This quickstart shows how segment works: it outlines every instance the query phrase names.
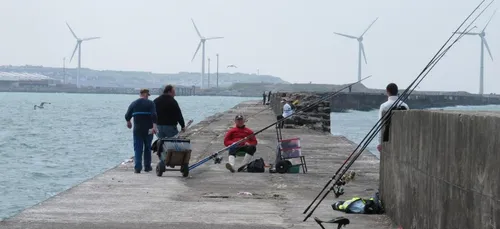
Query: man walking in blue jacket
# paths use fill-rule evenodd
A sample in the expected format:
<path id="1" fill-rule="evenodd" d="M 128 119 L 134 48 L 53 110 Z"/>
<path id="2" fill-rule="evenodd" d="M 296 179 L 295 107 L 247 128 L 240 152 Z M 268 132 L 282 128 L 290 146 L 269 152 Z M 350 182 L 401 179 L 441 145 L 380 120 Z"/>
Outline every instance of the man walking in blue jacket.
<path id="1" fill-rule="evenodd" d="M 142 169 L 142 157 L 144 157 L 144 171 L 148 172 L 152 170 L 151 161 L 151 146 L 154 134 L 157 132 L 157 116 L 154 102 L 148 99 L 150 94 L 148 89 L 140 89 L 140 98 L 132 102 L 129 106 L 125 116 L 127 122 L 127 126 L 130 130 L 132 127 L 131 119 L 134 118 L 133 132 L 134 152 L 135 153 L 134 158 L 135 165 L 134 170 L 135 173 L 140 173 Z"/>

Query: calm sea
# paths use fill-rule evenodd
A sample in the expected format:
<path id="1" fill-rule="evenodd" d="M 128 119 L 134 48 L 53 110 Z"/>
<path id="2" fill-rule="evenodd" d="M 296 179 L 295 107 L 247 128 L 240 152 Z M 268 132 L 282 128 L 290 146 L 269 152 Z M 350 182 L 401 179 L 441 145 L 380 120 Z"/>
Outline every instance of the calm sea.
<path id="1" fill-rule="evenodd" d="M 130 102 L 136 99 L 136 95 L 57 94 L 45 93 L 0 93 L 0 121 L 1 125 L 0 134 L 0 219 L 13 215 L 25 208 L 31 206 L 117 165 L 125 159 L 133 155 L 132 148 L 132 135 L 124 120 L 124 114 Z M 191 119 L 196 123 L 215 113 L 224 111 L 243 101 L 259 99 L 259 98 L 225 97 L 206 97 L 176 97 L 180 105 L 186 120 Z M 363 138 L 377 120 L 377 111 L 365 112 L 352 111 L 347 113 L 335 113 L 331 115 L 332 133 L 343 135 L 357 143 Z M 482 110 L 500 110 L 500 106 L 483 106 L 479 107 L 458 107 L 445 109 Z M 43 109 L 34 110 L 33 106 L 42 102 L 51 102 Z M 368 150 L 377 155 L 376 146 L 373 142 Z"/>

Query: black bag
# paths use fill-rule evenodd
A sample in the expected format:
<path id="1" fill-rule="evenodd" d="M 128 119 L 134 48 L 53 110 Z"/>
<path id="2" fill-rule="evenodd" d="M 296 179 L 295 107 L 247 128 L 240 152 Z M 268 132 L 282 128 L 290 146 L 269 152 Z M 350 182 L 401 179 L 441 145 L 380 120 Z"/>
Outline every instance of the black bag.
<path id="1" fill-rule="evenodd" d="M 250 162 L 247 166 L 247 172 L 254 173 L 260 173 L 265 172 L 265 164 L 263 159 L 261 158 L 260 158 Z"/>
<path id="2" fill-rule="evenodd" d="M 386 120 L 387 120 L 385 124 L 382 128 L 383 140 L 383 142 L 388 142 L 389 140 L 390 133 L 391 117 L 390 119 L 388 115 L 386 118 Z M 399 105 L 392 110 L 407 110 L 407 108 L 406 107 L 402 105 Z M 391 112 L 390 110 L 389 112 Z"/>

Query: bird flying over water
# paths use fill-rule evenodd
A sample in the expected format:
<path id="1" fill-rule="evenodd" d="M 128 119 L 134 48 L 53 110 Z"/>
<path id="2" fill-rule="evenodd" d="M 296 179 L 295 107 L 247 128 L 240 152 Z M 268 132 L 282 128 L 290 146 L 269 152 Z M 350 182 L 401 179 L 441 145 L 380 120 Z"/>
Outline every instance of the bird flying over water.
<path id="1" fill-rule="evenodd" d="M 36 108 L 43 109 L 44 108 L 44 104 L 50 104 L 52 103 L 45 102 L 41 102 L 40 105 L 34 105 L 34 110 L 36 110 Z"/>

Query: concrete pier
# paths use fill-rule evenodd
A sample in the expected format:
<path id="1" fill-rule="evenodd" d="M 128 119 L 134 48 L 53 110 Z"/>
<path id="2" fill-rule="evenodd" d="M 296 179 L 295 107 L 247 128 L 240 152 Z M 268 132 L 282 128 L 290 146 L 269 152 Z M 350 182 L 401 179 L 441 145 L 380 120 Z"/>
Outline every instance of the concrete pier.
<path id="1" fill-rule="evenodd" d="M 231 173 L 223 167 L 227 159 L 227 151 L 221 164 L 215 164 L 211 161 L 193 170 L 188 178 L 182 178 L 180 171 L 165 172 L 161 178 L 154 173 L 133 174 L 133 164 L 120 165 L 105 172 L 46 201 L 25 210 L 19 214 L 0 222 L 0 228 L 25 229 L 60 229 L 64 228 L 81 229 L 155 228 L 196 229 L 234 229 L 258 229 L 297 228 L 302 229 L 319 228 L 312 218 L 315 216 L 326 221 L 340 215 L 349 218 L 351 222 L 347 227 L 351 229 L 380 228 L 395 228 L 384 215 L 348 215 L 332 210 L 331 206 L 335 201 L 349 199 L 354 196 L 371 197 L 378 190 L 379 161 L 367 152 L 350 168 L 357 173 L 356 179 L 345 186 L 345 194 L 338 199 L 331 193 L 307 222 L 301 222 L 305 216 L 302 212 L 342 163 L 354 149 L 355 145 L 345 138 L 303 128 L 304 129 L 283 129 L 283 138 L 300 137 L 309 173 L 283 174 L 259 173 Z M 222 140 L 227 129 L 233 125 L 233 120 L 236 114 L 244 114 L 248 120 L 247 126 L 256 131 L 275 121 L 276 117 L 268 106 L 262 105 L 262 101 L 250 101 L 241 104 L 226 112 L 212 116 L 189 129 L 187 133 L 192 141 L 193 151 L 191 164 L 213 152 L 223 148 Z M 266 163 L 274 163 L 276 143 L 276 133 L 274 127 L 256 136 L 259 142 L 256 157 L 262 157 Z M 238 192 L 251 192 L 251 196 L 239 195 Z M 236 161 L 238 166 L 242 159 L 238 157 Z M 153 156 L 155 165 L 158 157 Z M 331 224 L 325 228 L 333 228 Z"/>
<path id="2" fill-rule="evenodd" d="M 385 203 L 388 215 L 405 229 L 418 229 L 422 228 L 443 229 L 453 228 L 460 229 L 491 229 L 500 228 L 500 158 L 499 154 L 500 140 L 500 112 L 428 111 L 411 111 L 396 112 L 392 116 L 389 141 L 384 143 L 381 155 L 381 196 Z"/>

